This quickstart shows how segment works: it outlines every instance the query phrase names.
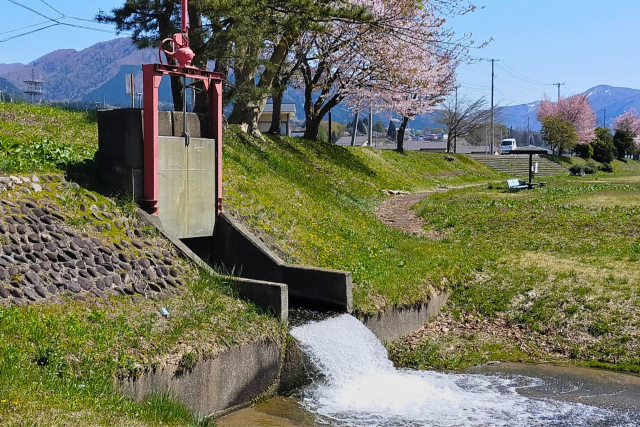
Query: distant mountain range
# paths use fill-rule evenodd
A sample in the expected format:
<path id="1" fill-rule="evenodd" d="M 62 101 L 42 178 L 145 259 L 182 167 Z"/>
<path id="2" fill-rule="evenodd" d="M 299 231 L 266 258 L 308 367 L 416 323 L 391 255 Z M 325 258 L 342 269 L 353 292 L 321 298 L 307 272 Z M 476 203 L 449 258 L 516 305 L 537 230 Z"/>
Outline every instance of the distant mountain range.
<path id="1" fill-rule="evenodd" d="M 22 90 L 17 87 L 9 81 L 5 79 L 0 77 L 0 93 L 2 93 L 2 96 L 0 96 L 0 100 L 5 100 L 3 101 L 8 102 L 16 100 L 20 100 L 24 99 L 24 95 Z"/>
<path id="2" fill-rule="evenodd" d="M 15 63 L 7 64 L 0 64 L 0 92 L 14 96 L 21 96 L 24 85 L 23 81 L 30 79 L 34 73 L 36 78 L 43 81 L 44 100 L 93 103 L 102 102 L 112 106 L 130 106 L 130 96 L 125 94 L 125 74 L 134 73 L 135 77 L 136 93 L 142 89 L 142 79 L 141 64 L 157 62 L 157 50 L 153 49 L 138 50 L 128 38 L 120 38 L 109 41 L 99 43 L 80 51 L 69 49 L 57 50 L 43 56 L 28 64 Z M 607 125 L 611 126 L 614 118 L 631 108 L 640 111 L 640 90 L 601 85 L 592 88 L 585 92 L 598 116 L 598 124 L 602 125 L 604 109 L 606 111 Z M 538 131 L 542 127 L 535 117 L 539 100 L 528 104 L 503 107 L 500 115 L 504 124 L 515 129 L 526 129 L 528 118 L 531 130 Z M 294 89 L 288 89 L 284 101 L 296 103 L 298 119 L 304 119 L 304 97 L 302 92 Z M 440 127 L 436 121 L 436 113 L 421 114 L 409 123 L 411 128 Z M 340 105 L 333 109 L 333 120 L 344 123 L 353 120 L 351 111 L 344 106 Z M 160 89 L 160 101 L 165 107 L 170 108 L 171 97 L 168 79 L 164 79 Z M 375 114 L 374 121 L 382 120 L 386 126 L 390 119 L 383 115 Z"/>

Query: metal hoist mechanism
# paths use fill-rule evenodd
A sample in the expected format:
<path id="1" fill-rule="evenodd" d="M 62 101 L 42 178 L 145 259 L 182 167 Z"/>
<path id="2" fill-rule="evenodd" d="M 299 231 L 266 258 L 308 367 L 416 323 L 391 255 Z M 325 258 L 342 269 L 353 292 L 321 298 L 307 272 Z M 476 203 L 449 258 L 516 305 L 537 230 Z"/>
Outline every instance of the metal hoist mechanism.
<path id="1" fill-rule="evenodd" d="M 189 46 L 188 29 L 189 31 L 188 20 L 188 0 L 182 0 L 182 13 L 181 32 L 173 35 L 172 38 L 166 38 L 161 42 L 158 53 L 160 64 L 167 65 L 175 65 L 186 68 L 190 67 L 195 55 L 193 51 Z M 186 99 L 187 93 L 187 76 L 183 75 L 182 81 L 183 119 L 183 131 L 181 136 L 185 138 L 185 145 L 189 147 L 191 135 L 188 133 L 187 122 L 187 103 Z M 169 64 L 164 64 L 162 56 L 163 52 L 169 60 Z M 170 50 L 165 49 L 165 44 L 170 45 Z"/>
<path id="2" fill-rule="evenodd" d="M 173 229 L 174 234 L 180 238 L 197 237 L 207 234 L 222 210 L 222 96 L 224 75 L 192 66 L 195 55 L 189 44 L 188 0 L 182 0 L 181 31 L 162 41 L 158 51 L 159 63 L 143 65 L 144 104 L 143 109 L 143 205 L 148 212 L 159 216 L 163 224 Z M 178 130 L 173 130 L 173 136 L 160 136 L 159 117 L 159 88 L 163 76 L 178 77 L 182 82 L 182 135 L 178 136 Z M 195 82 L 202 82 L 202 86 L 208 97 L 208 126 L 188 130 L 187 101 L 187 90 L 192 89 L 192 97 L 200 87 L 194 87 Z M 177 144 L 185 150 L 181 153 Z M 195 217 L 200 218 L 195 226 Z M 179 141 L 184 137 L 184 145 Z"/>

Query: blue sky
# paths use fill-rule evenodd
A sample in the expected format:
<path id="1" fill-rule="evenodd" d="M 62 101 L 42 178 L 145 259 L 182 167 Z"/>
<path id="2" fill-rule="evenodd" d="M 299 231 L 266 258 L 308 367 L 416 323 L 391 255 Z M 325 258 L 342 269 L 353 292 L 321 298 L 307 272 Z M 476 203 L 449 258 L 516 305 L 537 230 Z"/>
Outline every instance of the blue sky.
<path id="1" fill-rule="evenodd" d="M 496 100 L 504 105 L 525 103 L 540 99 L 544 93 L 555 96 L 557 89 L 549 84 L 559 82 L 567 83 L 561 90 L 564 95 L 582 92 L 593 86 L 600 84 L 640 88 L 640 25 L 636 22 L 640 12 L 640 1 L 633 0 L 517 0 L 478 0 L 474 3 L 485 8 L 465 16 L 452 19 L 448 23 L 459 33 L 472 33 L 477 43 L 494 38 L 485 49 L 472 51 L 473 56 L 500 59 L 496 66 Z M 113 28 L 72 19 L 63 19 L 68 24 L 84 25 L 111 31 L 106 33 L 62 26 L 57 26 L 19 38 L 0 43 L 0 63 L 22 62 L 27 63 L 52 50 L 64 48 L 83 49 L 95 43 L 115 37 Z M 124 0 L 14 0 L 53 18 L 61 17 L 49 5 L 66 15 L 91 20 L 99 10 L 109 10 L 122 4 Z M 43 25 L 12 32 L 6 32 L 46 21 L 46 19 L 11 3 L 11 0 L 0 0 L 0 15 L 4 24 L 0 30 L 0 40 L 47 25 Z M 462 65 L 459 70 L 460 92 L 474 98 L 490 95 L 491 65 L 488 61 L 470 65 Z"/>

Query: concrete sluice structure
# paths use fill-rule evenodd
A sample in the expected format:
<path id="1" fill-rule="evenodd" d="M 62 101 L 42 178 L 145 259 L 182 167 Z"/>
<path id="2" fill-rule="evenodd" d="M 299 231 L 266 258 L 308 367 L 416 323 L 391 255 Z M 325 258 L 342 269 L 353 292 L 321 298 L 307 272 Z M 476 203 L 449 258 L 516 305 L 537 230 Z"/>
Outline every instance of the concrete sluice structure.
<path id="1" fill-rule="evenodd" d="M 181 254 L 203 269 L 236 272 L 238 276 L 224 278 L 233 283 L 241 296 L 265 308 L 286 323 L 289 308 L 300 308 L 322 312 L 351 313 L 353 309 L 351 272 L 340 271 L 288 264 L 282 260 L 240 223 L 222 210 L 220 140 L 210 138 L 212 132 L 208 117 L 191 113 L 160 111 L 157 116 L 156 154 L 151 175 L 148 170 L 150 161 L 144 136 L 146 129 L 143 110 L 137 109 L 98 111 L 99 149 L 96 158 L 101 177 L 108 188 L 130 194 L 143 209 L 139 209 L 139 218 L 169 239 Z M 186 372 L 176 365 L 146 371 L 136 378 L 125 379 L 121 383 L 123 390 L 131 396 L 140 399 L 152 393 L 169 391 L 195 413 L 203 415 L 218 415 L 249 405 L 254 399 L 277 394 L 288 394 L 308 384 L 317 372 L 307 353 L 303 352 L 295 338 L 284 342 L 256 342 L 230 348 L 214 358 L 199 360 L 193 368 Z M 363 323 L 382 341 L 392 341 L 423 326 L 446 302 L 449 294 L 443 293 L 433 297 L 429 302 L 415 307 L 393 308 L 373 316 L 360 316 Z M 156 179 L 157 199 L 150 203 L 148 179 Z M 189 138 L 185 137 L 184 117 Z"/>

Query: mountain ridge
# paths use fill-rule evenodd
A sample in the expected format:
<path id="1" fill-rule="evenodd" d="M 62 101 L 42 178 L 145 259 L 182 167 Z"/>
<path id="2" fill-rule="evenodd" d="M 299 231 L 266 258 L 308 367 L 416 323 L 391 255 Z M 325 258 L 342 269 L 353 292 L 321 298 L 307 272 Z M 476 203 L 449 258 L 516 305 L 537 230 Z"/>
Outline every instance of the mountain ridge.
<path id="1" fill-rule="evenodd" d="M 24 87 L 23 80 L 31 79 L 34 72 L 36 78 L 44 81 L 44 100 L 94 103 L 106 101 L 111 106 L 128 106 L 130 98 L 125 94 L 124 73 L 134 73 L 136 88 L 142 88 L 141 64 L 157 62 L 157 49 L 149 48 L 140 50 L 127 38 L 117 38 L 112 40 L 98 43 L 82 50 L 68 49 L 54 50 L 27 64 L 17 63 L 0 64 L 0 77 L 12 86 L 11 90 L 19 92 Z M 640 90 L 606 85 L 599 85 L 584 91 L 597 114 L 599 126 L 603 123 L 603 114 L 606 109 L 607 125 L 611 126 L 615 117 L 632 108 L 640 111 Z M 500 111 L 502 118 L 501 123 L 515 129 L 526 129 L 528 119 L 530 130 L 539 131 L 541 126 L 536 117 L 536 108 L 540 101 L 534 101 L 529 103 L 502 107 Z M 286 91 L 284 101 L 296 103 L 298 119 L 304 120 L 304 97 L 301 91 L 290 88 Z M 416 116 L 410 123 L 410 128 L 440 127 L 436 120 L 437 111 Z M 333 120 L 345 123 L 353 120 L 353 114 L 346 106 L 340 105 L 332 110 Z M 162 82 L 160 97 L 162 102 L 169 108 L 171 101 L 167 83 Z M 381 120 L 387 125 L 390 119 L 386 114 L 374 114 L 374 121 Z"/>

